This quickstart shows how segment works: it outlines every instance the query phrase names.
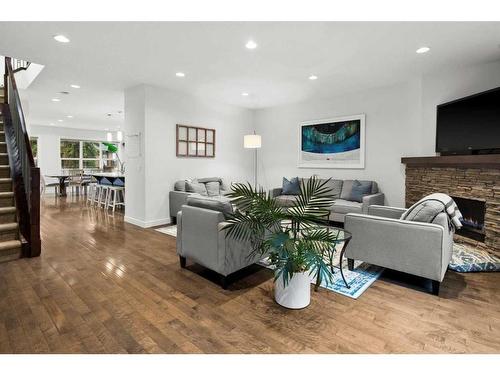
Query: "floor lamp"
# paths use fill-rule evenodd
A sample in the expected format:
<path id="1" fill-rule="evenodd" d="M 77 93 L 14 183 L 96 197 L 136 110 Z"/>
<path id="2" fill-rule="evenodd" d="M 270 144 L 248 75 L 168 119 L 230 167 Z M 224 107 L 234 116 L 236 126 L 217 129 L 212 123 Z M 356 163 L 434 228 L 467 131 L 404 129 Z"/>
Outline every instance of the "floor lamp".
<path id="1" fill-rule="evenodd" d="M 247 149 L 254 149 L 255 154 L 254 159 L 254 189 L 257 190 L 257 165 L 258 167 L 257 160 L 257 149 L 261 148 L 261 137 L 260 135 L 256 135 L 254 131 L 254 134 L 244 136 L 244 148 Z"/>

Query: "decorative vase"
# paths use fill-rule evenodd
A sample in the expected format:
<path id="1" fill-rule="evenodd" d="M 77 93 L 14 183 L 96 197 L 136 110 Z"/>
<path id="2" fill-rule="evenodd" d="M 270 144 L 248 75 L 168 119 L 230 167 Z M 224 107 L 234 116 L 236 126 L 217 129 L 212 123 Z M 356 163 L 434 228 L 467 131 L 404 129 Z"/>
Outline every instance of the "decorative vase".
<path id="1" fill-rule="evenodd" d="M 301 309 L 307 307 L 310 303 L 310 277 L 308 272 L 303 272 L 299 273 L 294 273 L 286 286 L 284 286 L 282 276 L 275 281 L 274 292 L 276 302 L 282 306 L 291 309 Z"/>

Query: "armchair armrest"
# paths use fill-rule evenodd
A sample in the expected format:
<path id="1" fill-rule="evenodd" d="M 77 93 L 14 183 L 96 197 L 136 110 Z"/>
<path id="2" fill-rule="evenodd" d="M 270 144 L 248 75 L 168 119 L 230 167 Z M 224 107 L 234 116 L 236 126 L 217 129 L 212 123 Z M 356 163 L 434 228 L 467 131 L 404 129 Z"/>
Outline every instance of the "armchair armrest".
<path id="1" fill-rule="evenodd" d="M 449 237 L 454 235 L 438 224 L 416 222 L 359 214 L 347 214 L 345 218 L 345 229 L 353 235 L 346 251 L 346 256 L 351 259 L 361 260 L 373 264 L 438 281 L 442 281 L 449 261 L 448 250 Z"/>
<path id="2" fill-rule="evenodd" d="M 378 216 L 395 219 L 399 219 L 404 212 L 406 212 L 406 209 L 404 208 L 386 206 L 376 205 L 370 205 L 367 210 L 368 215 L 374 216 Z"/>
<path id="3" fill-rule="evenodd" d="M 282 188 L 274 188 L 270 190 L 270 193 L 272 198 L 276 197 L 280 195 L 282 195 Z"/>
<path id="4" fill-rule="evenodd" d="M 182 205 L 186 204 L 187 203 L 187 199 L 192 193 L 185 192 L 183 191 L 170 191 L 169 194 L 169 207 L 170 217 L 177 217 L 177 213 L 181 210 Z"/>
<path id="5" fill-rule="evenodd" d="M 363 214 L 368 212 L 368 207 L 371 205 L 383 205 L 384 203 L 384 194 L 382 193 L 378 193 L 374 194 L 363 196 L 362 201 L 362 210 Z"/>

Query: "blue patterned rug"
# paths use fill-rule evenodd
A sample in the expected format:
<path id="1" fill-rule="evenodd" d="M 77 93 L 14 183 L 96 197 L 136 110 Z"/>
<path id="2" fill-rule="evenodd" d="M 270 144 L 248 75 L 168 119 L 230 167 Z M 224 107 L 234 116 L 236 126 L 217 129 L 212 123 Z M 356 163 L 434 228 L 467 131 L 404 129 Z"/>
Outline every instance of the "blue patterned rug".
<path id="1" fill-rule="evenodd" d="M 344 257 L 343 273 L 350 288 L 347 288 L 341 276 L 340 271 L 336 266 L 332 283 L 322 282 L 321 287 L 354 299 L 359 298 L 380 276 L 383 272 L 384 268 L 359 261 L 355 261 L 355 267 L 353 271 L 348 271 L 347 262 Z M 258 264 L 270 269 L 274 268 L 267 263 L 266 258 Z M 316 281 L 312 276 L 311 282 L 313 285 Z M 338 258 L 338 254 L 336 254 L 336 258 Z"/>
<path id="2" fill-rule="evenodd" d="M 452 258 L 449 265 L 449 269 L 458 272 L 496 272 L 500 271 L 500 259 L 488 253 L 487 251 L 464 244 L 458 243 L 454 243 Z"/>

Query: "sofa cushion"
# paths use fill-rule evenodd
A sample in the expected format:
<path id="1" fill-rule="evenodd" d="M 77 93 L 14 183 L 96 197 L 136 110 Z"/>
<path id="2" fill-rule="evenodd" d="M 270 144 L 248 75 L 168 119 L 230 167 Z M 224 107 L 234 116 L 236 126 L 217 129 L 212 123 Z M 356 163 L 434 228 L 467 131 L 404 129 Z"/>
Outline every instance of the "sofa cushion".
<path id="1" fill-rule="evenodd" d="M 300 192 L 300 188 L 299 181 L 298 177 L 294 177 L 289 180 L 287 178 L 283 177 L 282 188 L 282 194 L 285 195 L 298 195 Z"/>
<path id="2" fill-rule="evenodd" d="M 219 182 L 211 181 L 213 182 L 209 182 L 205 183 L 206 188 L 208 196 L 217 196 L 221 195 L 220 192 L 220 184 Z"/>
<path id="3" fill-rule="evenodd" d="M 208 177 L 206 178 L 199 178 L 195 180 L 199 182 L 201 183 L 216 182 L 222 184 L 222 181 L 220 177 Z"/>
<path id="4" fill-rule="evenodd" d="M 279 205 L 283 207 L 290 207 L 294 206 L 298 196 L 296 195 L 280 195 L 275 198 Z"/>
<path id="5" fill-rule="evenodd" d="M 206 187 L 204 183 L 202 183 L 194 181 L 186 181 L 186 192 L 195 193 L 205 196 L 207 196 L 208 195 Z"/>
<path id="6" fill-rule="evenodd" d="M 423 201 L 413 206 L 401 215 L 401 219 L 403 220 L 428 223 L 433 223 L 436 219 L 440 213 L 444 212 L 445 208 L 442 202 L 427 200 L 429 201 Z"/>
<path id="7" fill-rule="evenodd" d="M 362 203 L 355 202 L 347 200 L 341 199 L 337 199 L 332 206 L 331 209 L 332 212 L 341 214 L 354 213 L 362 213 Z"/>
<path id="8" fill-rule="evenodd" d="M 350 199 L 352 192 L 352 188 L 354 181 L 358 181 L 356 180 L 344 180 L 342 186 L 342 191 L 340 195 L 340 198 L 346 200 L 350 200 Z M 375 194 L 379 191 L 378 190 L 377 184 L 373 181 L 363 180 L 357 180 L 361 183 L 370 183 L 371 189 L 370 194 Z"/>
<path id="9" fill-rule="evenodd" d="M 372 185 L 371 181 L 367 182 L 361 182 L 357 180 L 354 180 L 352 186 L 350 199 L 349 197 L 350 202 L 351 201 L 362 203 L 363 197 L 371 194 Z"/>
<path id="10" fill-rule="evenodd" d="M 187 205 L 206 209 L 221 212 L 227 220 L 233 213 L 233 207 L 230 200 L 226 198 L 221 197 L 215 198 L 206 197 L 198 195 L 191 195 L 187 200 Z"/>
<path id="11" fill-rule="evenodd" d="M 331 193 L 329 193 L 335 197 L 333 198 L 340 198 L 343 182 L 343 180 L 340 180 L 330 179 L 327 184 L 326 186 L 331 189 Z"/>

